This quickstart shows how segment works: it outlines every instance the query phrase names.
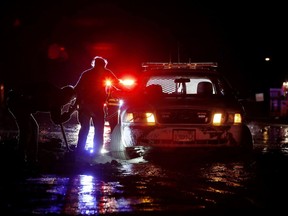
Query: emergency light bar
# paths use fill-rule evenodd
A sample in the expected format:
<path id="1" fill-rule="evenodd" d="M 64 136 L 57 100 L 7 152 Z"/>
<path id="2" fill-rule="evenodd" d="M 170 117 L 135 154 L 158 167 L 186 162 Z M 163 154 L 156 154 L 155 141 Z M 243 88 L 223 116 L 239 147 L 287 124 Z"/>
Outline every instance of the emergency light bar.
<path id="1" fill-rule="evenodd" d="M 176 68 L 183 69 L 200 69 L 211 68 L 215 68 L 218 66 L 217 62 L 204 62 L 186 63 L 170 63 L 152 62 L 148 62 L 146 63 L 142 63 L 142 68 L 144 68 L 144 70 L 153 69 L 178 69 Z"/>

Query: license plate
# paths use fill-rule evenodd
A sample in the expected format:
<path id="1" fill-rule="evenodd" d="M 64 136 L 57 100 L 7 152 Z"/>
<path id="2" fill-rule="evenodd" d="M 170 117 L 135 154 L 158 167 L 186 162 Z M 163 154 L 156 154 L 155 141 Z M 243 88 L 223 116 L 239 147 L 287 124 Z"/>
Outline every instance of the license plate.
<path id="1" fill-rule="evenodd" d="M 173 133 L 173 139 L 174 141 L 183 142 L 187 142 L 191 141 L 190 142 L 195 140 L 195 130 L 174 130 Z"/>

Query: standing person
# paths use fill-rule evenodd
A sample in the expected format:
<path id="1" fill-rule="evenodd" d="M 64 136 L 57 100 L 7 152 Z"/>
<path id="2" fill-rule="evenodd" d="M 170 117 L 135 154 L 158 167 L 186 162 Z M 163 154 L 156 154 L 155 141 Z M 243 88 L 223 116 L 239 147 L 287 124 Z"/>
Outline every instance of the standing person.
<path id="1" fill-rule="evenodd" d="M 20 162 L 32 166 L 36 165 L 38 161 L 38 148 L 39 126 L 33 115 L 38 112 L 45 112 L 50 113 L 51 120 L 56 124 L 61 124 L 69 120 L 75 108 L 71 106 L 68 111 L 62 112 L 63 106 L 73 101 L 76 95 L 73 86 L 66 86 L 62 88 L 59 88 L 49 83 L 38 83 L 28 84 L 28 83 L 23 87 L 19 87 L 9 91 L 7 97 L 7 108 L 14 118 L 18 129 L 18 146 L 20 157 Z"/>
<path id="2" fill-rule="evenodd" d="M 76 153 L 78 158 L 86 158 L 86 152 L 85 148 L 88 134 L 90 129 L 91 121 L 92 121 L 94 127 L 93 148 L 94 154 L 97 155 L 101 153 L 101 149 L 103 145 L 103 141 L 104 125 L 105 121 L 104 117 L 104 104 L 106 101 L 107 96 L 106 81 L 109 80 L 113 82 L 118 82 L 117 78 L 111 70 L 107 69 L 108 62 L 105 58 L 98 56 L 93 58 L 91 63 L 92 67 L 84 71 L 81 75 L 79 79 L 74 87 L 77 94 L 77 98 L 75 103 L 78 107 L 78 120 L 81 126 L 79 132 L 78 137 L 78 141 L 76 149 Z"/>

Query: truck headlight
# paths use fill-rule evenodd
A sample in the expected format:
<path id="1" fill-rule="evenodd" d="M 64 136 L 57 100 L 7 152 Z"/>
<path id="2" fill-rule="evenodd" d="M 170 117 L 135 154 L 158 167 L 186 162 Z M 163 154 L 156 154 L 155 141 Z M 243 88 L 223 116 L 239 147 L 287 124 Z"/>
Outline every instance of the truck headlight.
<path id="1" fill-rule="evenodd" d="M 125 114 L 124 119 L 123 119 L 125 123 L 146 123 L 150 125 L 155 125 L 155 117 L 153 113 L 151 112 L 128 112 L 126 113 Z"/>
<path id="2" fill-rule="evenodd" d="M 241 124 L 242 122 L 242 115 L 239 113 L 230 113 L 226 114 L 220 113 L 214 113 L 212 120 L 212 124 L 218 126 L 224 124 Z"/>

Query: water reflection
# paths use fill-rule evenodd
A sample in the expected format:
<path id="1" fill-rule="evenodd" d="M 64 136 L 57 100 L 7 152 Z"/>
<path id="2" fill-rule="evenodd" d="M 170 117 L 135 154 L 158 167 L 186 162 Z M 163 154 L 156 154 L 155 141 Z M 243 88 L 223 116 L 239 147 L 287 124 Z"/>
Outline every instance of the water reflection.
<path id="1" fill-rule="evenodd" d="M 285 154 L 287 154 L 288 139 L 288 129 L 287 125 L 281 124 L 268 124 L 262 123 L 252 122 L 248 125 L 253 136 L 254 142 L 254 149 L 257 151 L 261 151 L 264 153 L 277 150 Z"/>
<path id="2" fill-rule="evenodd" d="M 249 124 L 254 139 L 256 154 L 249 157 L 218 155 L 211 155 L 207 152 L 204 159 L 204 154 L 197 153 L 193 155 L 187 152 L 183 153 L 159 154 L 149 157 L 147 161 L 142 158 L 135 158 L 127 160 L 118 160 L 117 167 L 112 165 L 112 159 L 107 156 L 105 162 L 77 170 L 77 174 L 73 173 L 64 176 L 58 175 L 43 175 L 39 177 L 23 179 L 20 186 L 12 183 L 8 189 L 4 190 L 5 203 L 15 209 L 19 208 L 23 212 L 39 214 L 92 215 L 98 214 L 148 212 L 164 212 L 175 211 L 180 214 L 184 211 L 188 211 L 197 209 L 236 208 L 264 207 L 268 204 L 276 206 L 279 199 L 277 195 L 285 192 L 287 178 L 282 171 L 287 169 L 288 159 L 287 161 L 288 146 L 287 137 L 288 129 L 284 126 Z M 79 125 L 64 126 L 70 145 L 76 144 Z M 47 140 L 49 136 L 62 137 L 60 128 L 54 128 L 51 134 L 48 129 L 42 131 L 42 138 Z M 109 142 L 110 136 L 110 129 L 106 124 L 104 138 L 105 142 Z M 93 128 L 91 127 L 89 136 L 93 138 Z M 16 197 L 8 194 L 21 194 Z M 282 200 L 282 204 L 287 203 Z"/>
<path id="3" fill-rule="evenodd" d="M 103 177 L 102 169 L 95 170 L 91 174 L 83 174 L 66 177 L 48 175 L 37 178 L 28 178 L 22 190 L 28 193 L 28 189 L 31 194 L 28 195 L 29 199 L 22 200 L 18 199 L 17 202 L 23 202 L 28 213 L 33 202 L 33 213 L 42 214 L 88 215 L 104 214 L 108 213 L 135 212 L 139 211 L 148 213 L 154 211 L 183 211 L 195 209 L 209 208 L 221 204 L 229 204 L 240 207 L 250 204 L 250 198 L 246 189 L 251 173 L 248 172 L 243 163 L 239 162 L 231 163 L 196 163 L 188 165 L 186 171 L 171 169 L 168 167 L 151 163 L 130 164 L 126 162 L 119 169 L 120 172 L 115 179 L 110 177 L 116 175 L 111 172 L 108 178 Z M 35 192 L 31 193 L 33 186 Z M 22 195 L 23 199 L 28 196 Z M 43 195 L 40 198 L 39 193 Z"/>
<path id="4" fill-rule="evenodd" d="M 243 164 L 244 163 L 231 163 L 227 164 L 221 163 L 216 163 L 211 165 L 205 169 L 202 169 L 202 174 L 207 180 L 207 181 L 215 183 L 220 183 L 224 186 L 234 187 L 235 188 L 239 187 L 243 187 L 246 180 L 248 180 L 250 176 L 251 178 L 251 173 L 248 173 Z M 222 190 L 217 190 L 218 192 Z"/>
<path id="5" fill-rule="evenodd" d="M 77 215 L 89 215 L 119 212 L 129 212 L 132 210 L 130 205 L 136 200 L 131 201 L 128 197 L 128 199 L 123 196 L 123 186 L 118 182 L 112 182 L 114 181 L 107 182 L 99 179 L 94 175 L 79 175 L 69 178 L 63 178 L 55 176 L 48 176 L 40 178 L 28 178 L 27 183 L 30 187 L 33 185 L 38 185 L 38 188 L 42 187 L 42 193 L 47 195 L 44 197 L 31 197 L 25 202 L 33 202 L 33 213 L 41 214 L 54 214 Z M 46 192 L 44 191 L 46 187 Z"/>
<path id="6" fill-rule="evenodd" d="M 59 126 L 55 125 L 53 125 L 49 127 L 45 124 L 41 124 L 40 127 L 40 133 L 39 142 L 45 143 L 46 142 L 50 142 L 48 141 L 52 139 L 50 138 L 59 139 L 63 139 L 63 135 Z M 72 145 L 72 149 L 76 147 L 78 138 L 78 133 L 80 129 L 80 124 L 64 124 L 64 129 L 68 144 L 71 148 Z M 85 148 L 88 151 L 93 152 L 93 146 L 94 128 L 92 124 L 89 131 Z M 104 140 L 104 144 L 110 142 L 110 130 L 109 123 L 105 121 L 104 130 L 104 135 L 103 133 Z M 107 152 L 103 147 L 102 152 L 102 153 L 106 153 Z"/>

